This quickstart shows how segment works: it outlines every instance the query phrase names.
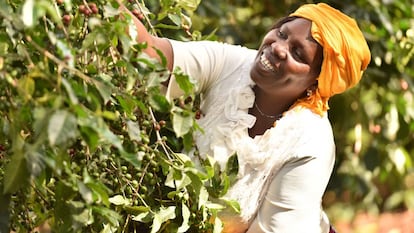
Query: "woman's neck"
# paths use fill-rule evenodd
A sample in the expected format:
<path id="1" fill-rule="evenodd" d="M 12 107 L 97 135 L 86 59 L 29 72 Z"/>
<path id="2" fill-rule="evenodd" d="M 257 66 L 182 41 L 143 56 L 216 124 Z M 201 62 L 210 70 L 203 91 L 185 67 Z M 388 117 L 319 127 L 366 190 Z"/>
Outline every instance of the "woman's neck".
<path id="1" fill-rule="evenodd" d="M 253 90 L 255 94 L 255 102 L 249 110 L 249 114 L 254 115 L 256 119 L 255 125 L 249 129 L 249 136 L 253 138 L 258 135 L 263 135 L 267 129 L 273 127 L 275 122 L 282 117 L 283 113 L 289 109 L 292 104 L 292 101 L 286 101 L 286 98 L 274 96 L 270 96 L 263 92 L 256 86 Z"/>

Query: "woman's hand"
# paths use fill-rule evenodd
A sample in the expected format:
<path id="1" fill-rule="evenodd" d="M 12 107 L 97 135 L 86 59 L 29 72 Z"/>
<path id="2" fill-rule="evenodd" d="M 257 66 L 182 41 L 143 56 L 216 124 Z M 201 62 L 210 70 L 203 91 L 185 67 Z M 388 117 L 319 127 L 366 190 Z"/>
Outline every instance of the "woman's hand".
<path id="1" fill-rule="evenodd" d="M 157 52 L 157 50 L 161 51 L 165 57 L 167 61 L 167 67 L 171 72 L 173 64 L 173 53 L 172 48 L 167 38 L 161 38 L 150 34 L 146 28 L 143 24 L 121 1 L 122 0 L 117 0 L 120 6 L 119 9 L 127 14 L 129 14 L 132 19 L 137 32 L 136 41 L 139 43 L 147 43 L 147 48 L 143 51 L 151 57 L 158 59 L 161 63 L 161 59 Z M 127 32 L 129 33 L 129 28 L 126 28 Z"/>

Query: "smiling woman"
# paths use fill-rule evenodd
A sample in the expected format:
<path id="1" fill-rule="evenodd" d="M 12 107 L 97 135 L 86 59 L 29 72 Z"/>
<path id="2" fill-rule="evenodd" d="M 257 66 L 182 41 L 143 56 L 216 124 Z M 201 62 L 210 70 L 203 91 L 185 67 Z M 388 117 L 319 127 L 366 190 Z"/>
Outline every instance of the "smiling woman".
<path id="1" fill-rule="evenodd" d="M 308 4 L 301 7 L 288 17 L 281 19 L 264 37 L 261 45 L 258 50 L 211 41 L 183 42 L 154 37 L 150 35 L 140 21 L 134 18 L 134 24 L 138 32 L 137 42 L 148 42 L 147 54 L 159 59 L 155 47 L 163 52 L 167 60 L 167 65 L 170 70 L 179 68 L 193 78 L 196 83 L 198 92 L 202 94 L 201 106 L 202 116 L 197 122 L 204 130 L 193 135 L 202 158 L 209 154 L 224 168 L 229 156 L 237 154 L 239 169 L 237 179 L 227 194 L 225 198 L 237 200 L 241 207 L 240 215 L 226 210 L 220 215 L 224 225 L 224 232 L 278 232 L 301 233 L 305 232 L 326 233 L 330 231 L 329 221 L 321 208 L 321 199 L 331 174 L 335 158 L 335 146 L 330 123 L 327 116 L 328 100 L 332 95 L 340 93 L 357 84 L 370 60 L 370 52 L 365 40 L 355 21 L 337 10 L 325 4 Z M 166 95 L 170 98 L 179 97 L 182 93 L 173 76 L 169 80 Z"/>
<path id="2" fill-rule="evenodd" d="M 256 86 L 254 89 L 256 98 L 255 102 L 256 104 L 254 109 L 252 109 L 252 113 L 266 109 L 266 114 L 271 115 L 279 115 L 286 111 L 297 100 L 306 96 L 306 90 L 313 90 L 317 88 L 317 83 L 316 79 L 319 74 L 322 61 L 322 47 L 311 37 L 311 21 L 302 18 L 290 17 L 275 27 L 265 35 L 257 57 L 250 72 L 251 79 L 255 82 Z M 262 122 L 267 124 L 257 124 L 249 130 L 250 136 L 261 135 L 271 126 L 273 122 L 264 120 Z M 274 101 L 268 101 L 269 98 Z"/>

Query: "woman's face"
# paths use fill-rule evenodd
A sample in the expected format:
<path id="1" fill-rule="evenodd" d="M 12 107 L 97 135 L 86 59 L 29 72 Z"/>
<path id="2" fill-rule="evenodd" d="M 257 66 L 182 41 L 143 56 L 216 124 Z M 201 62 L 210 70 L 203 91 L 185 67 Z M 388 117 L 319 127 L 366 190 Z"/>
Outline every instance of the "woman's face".
<path id="1" fill-rule="evenodd" d="M 316 84 L 316 78 L 319 74 L 323 56 L 322 47 L 311 37 L 311 21 L 301 18 L 297 18 L 283 24 L 278 28 L 274 28 L 265 35 L 261 46 L 250 73 L 252 79 L 261 90 L 270 95 L 281 97 L 285 97 L 293 101 L 303 96 L 307 89 Z"/>

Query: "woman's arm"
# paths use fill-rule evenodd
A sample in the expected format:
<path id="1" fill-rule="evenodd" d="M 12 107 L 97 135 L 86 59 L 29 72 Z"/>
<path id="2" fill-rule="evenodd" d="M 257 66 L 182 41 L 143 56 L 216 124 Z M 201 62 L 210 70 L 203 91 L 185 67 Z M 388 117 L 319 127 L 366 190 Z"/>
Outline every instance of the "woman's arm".
<path id="1" fill-rule="evenodd" d="M 142 23 L 132 12 L 128 10 L 122 2 L 119 0 L 117 1 L 120 5 L 120 10 L 130 15 L 132 19 L 137 32 L 136 40 L 138 43 L 142 43 L 146 42 L 148 47 L 143 51 L 151 57 L 157 59 L 161 62 L 161 59 L 156 50 L 160 50 L 164 55 L 166 59 L 167 63 L 167 67 L 171 72 L 173 65 L 173 51 L 170 43 L 168 39 L 158 37 L 151 35 Z"/>

